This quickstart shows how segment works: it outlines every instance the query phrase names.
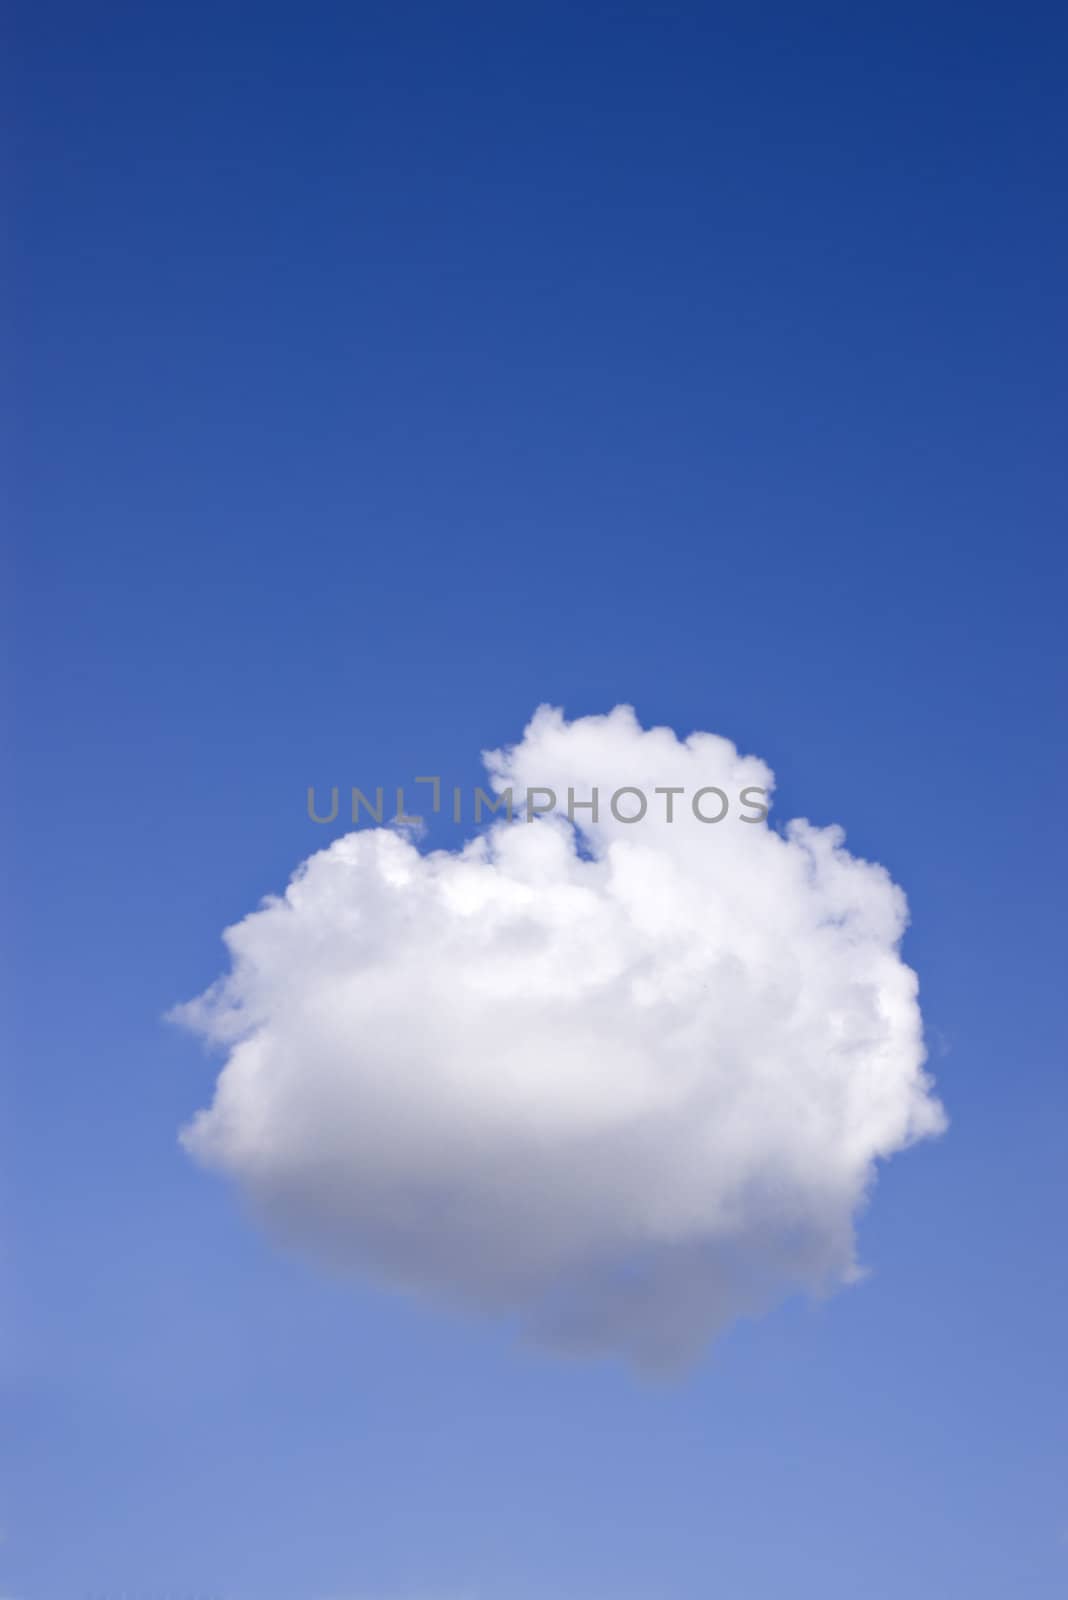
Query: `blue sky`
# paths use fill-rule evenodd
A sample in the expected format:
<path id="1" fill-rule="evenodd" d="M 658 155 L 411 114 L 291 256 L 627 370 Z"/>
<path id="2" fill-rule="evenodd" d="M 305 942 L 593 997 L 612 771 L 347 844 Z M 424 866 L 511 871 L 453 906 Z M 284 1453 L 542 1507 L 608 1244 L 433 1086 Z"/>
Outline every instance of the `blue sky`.
<path id="1" fill-rule="evenodd" d="M 15 7 L 9 123 L 15 142 L 13 648 L 11 1034 L 4 1117 L 9 1273 L 0 1591 L 16 1600 L 211 1594 L 242 1600 L 605 1600 L 1063 1593 L 1068 1575 L 1064 1289 L 1063 704 L 1064 24 L 1052 8 L 543 6 L 81 7 Z M 905 957 L 918 971 L 932 1064 L 952 1127 L 886 1167 L 859 1233 L 869 1281 L 816 1305 L 801 1299 L 733 1328 L 695 1368 L 665 1384 L 611 1361 L 561 1361 L 491 1321 L 327 1273 L 262 1232 L 230 1187 L 189 1161 L 176 1132 L 210 1097 L 219 1062 L 160 1019 L 223 970 L 220 936 L 325 840 L 304 813 L 306 785 L 402 782 L 421 771 L 477 782 L 480 749 L 513 740 L 543 700 L 582 716 L 629 701 L 645 722 L 722 732 L 775 768 L 779 814 L 846 826 L 850 849 L 884 863 L 910 897 Z"/>

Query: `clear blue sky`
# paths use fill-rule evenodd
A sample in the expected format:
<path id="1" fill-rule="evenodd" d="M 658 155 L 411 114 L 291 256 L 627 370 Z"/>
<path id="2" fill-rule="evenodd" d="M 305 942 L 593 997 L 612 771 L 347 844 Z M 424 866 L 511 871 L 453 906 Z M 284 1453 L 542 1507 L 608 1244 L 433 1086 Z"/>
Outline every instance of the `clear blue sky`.
<path id="1" fill-rule="evenodd" d="M 14 1299 L 4 1345 L 5 1457 L 0 1592 L 17 1600 L 207 1594 L 246 1600 L 872 1600 L 1062 1596 L 1067 1589 L 1063 729 L 1066 29 L 1054 6 L 393 5 L 41 4 L 14 7 L 7 121 L 15 149 L 15 671 L 13 1024 L 4 1161 Z M 219 935 L 324 839 L 303 815 L 306 785 L 387 782 L 434 770 L 473 782 L 480 748 L 513 738 L 542 699 L 584 714 L 630 700 L 645 721 L 721 731 L 774 766 L 782 814 L 844 823 L 852 847 L 885 863 L 911 898 L 906 957 L 916 968 L 949 1135 L 893 1162 L 860 1229 L 867 1284 L 736 1328 L 693 1373 L 664 1386 L 608 1363 L 561 1363 L 492 1325 L 331 1278 L 277 1249 L 176 1145 L 176 1129 L 209 1098 L 217 1065 L 159 1019 L 221 970 Z"/>

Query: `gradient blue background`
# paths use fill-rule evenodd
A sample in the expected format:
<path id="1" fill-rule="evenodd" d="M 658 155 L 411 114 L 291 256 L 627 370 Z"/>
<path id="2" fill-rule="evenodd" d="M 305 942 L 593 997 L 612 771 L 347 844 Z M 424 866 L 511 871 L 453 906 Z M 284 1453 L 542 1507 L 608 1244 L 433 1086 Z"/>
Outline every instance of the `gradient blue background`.
<path id="1" fill-rule="evenodd" d="M 5 1462 L 0 1591 L 14 1600 L 222 1595 L 238 1600 L 874 1600 L 1063 1596 L 1068 1585 L 1065 1226 L 1063 697 L 1066 29 L 1055 6 L 39 4 L 9 11 L 8 128 L 14 149 L 12 601 L 15 754 L 3 802 L 14 814 L 11 1031 L 4 1158 L 11 1305 L 4 1348 Z M 477 777 L 479 748 L 514 738 L 541 699 L 583 714 L 629 699 L 644 720 L 725 732 L 778 771 L 778 815 L 837 822 L 907 888 L 932 1056 L 952 1130 L 887 1168 L 861 1232 L 866 1285 L 735 1330 L 689 1378 L 661 1387 L 608 1364 L 570 1365 L 517 1346 L 508 1331 L 324 1277 L 259 1237 L 224 1186 L 184 1159 L 175 1131 L 210 1095 L 216 1064 L 159 1019 L 222 970 L 220 934 L 331 834 L 305 818 L 305 786 Z"/>

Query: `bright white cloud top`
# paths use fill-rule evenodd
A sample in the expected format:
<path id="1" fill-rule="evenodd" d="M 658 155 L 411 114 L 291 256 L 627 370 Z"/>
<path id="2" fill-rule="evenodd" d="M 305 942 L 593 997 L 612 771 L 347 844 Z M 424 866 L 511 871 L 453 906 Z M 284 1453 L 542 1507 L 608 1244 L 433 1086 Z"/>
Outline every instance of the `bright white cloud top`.
<path id="1" fill-rule="evenodd" d="M 882 867 L 851 857 L 837 828 L 745 822 L 734 798 L 747 786 L 773 788 L 770 770 L 717 736 L 642 729 L 629 708 L 571 722 L 543 706 L 517 746 L 485 756 L 494 788 L 601 795 L 599 819 L 575 830 L 563 815 L 494 825 L 460 850 L 422 853 L 396 828 L 363 828 L 306 860 L 285 892 L 225 932 L 233 970 L 177 1016 L 228 1053 L 213 1102 L 182 1134 L 189 1152 L 235 1179 L 279 1234 L 331 1260 L 411 1288 L 514 1318 L 533 1336 L 573 1349 L 617 1354 L 654 1366 L 688 1359 L 733 1318 L 758 1312 L 799 1288 L 818 1293 L 857 1276 L 854 1223 L 880 1160 L 944 1126 L 926 1074 L 916 978 L 897 953 L 907 916 L 905 898 Z M 669 825 L 661 796 L 639 824 L 616 821 L 606 800 L 619 787 L 684 789 Z M 731 812 L 717 825 L 697 821 L 687 797 L 712 784 L 731 796 Z"/>

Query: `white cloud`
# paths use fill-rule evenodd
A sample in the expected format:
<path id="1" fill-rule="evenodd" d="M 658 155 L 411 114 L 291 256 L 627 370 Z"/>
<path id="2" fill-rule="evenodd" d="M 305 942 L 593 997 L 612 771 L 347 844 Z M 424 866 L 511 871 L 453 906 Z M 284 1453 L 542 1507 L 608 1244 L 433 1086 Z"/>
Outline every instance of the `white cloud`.
<path id="1" fill-rule="evenodd" d="M 734 1317 L 760 1311 L 799 1287 L 818 1292 L 855 1277 L 854 1220 L 878 1161 L 944 1125 L 926 1075 L 915 977 L 896 951 L 906 920 L 905 898 L 882 868 L 848 855 L 839 829 L 743 823 L 734 799 L 745 786 L 773 787 L 769 769 L 716 736 L 641 729 L 629 707 L 573 722 L 543 706 L 517 746 L 485 757 L 495 785 L 601 792 L 601 819 L 577 838 L 565 818 L 497 824 L 459 851 L 422 853 L 396 829 L 370 828 L 351 833 L 302 864 L 286 891 L 225 933 L 233 970 L 177 1016 L 229 1052 L 213 1102 L 182 1134 L 192 1155 L 237 1179 L 270 1225 L 315 1253 L 404 1285 L 515 1318 L 533 1336 L 574 1349 L 616 1353 L 654 1366 L 689 1358 Z M 640 824 L 615 822 L 605 802 L 618 786 L 684 788 L 669 826 L 660 796 Z M 695 820 L 688 797 L 709 784 L 731 796 L 731 813 L 717 826 Z"/>

